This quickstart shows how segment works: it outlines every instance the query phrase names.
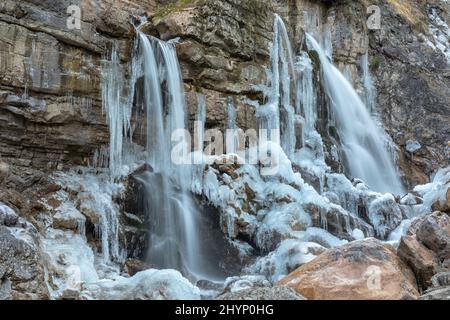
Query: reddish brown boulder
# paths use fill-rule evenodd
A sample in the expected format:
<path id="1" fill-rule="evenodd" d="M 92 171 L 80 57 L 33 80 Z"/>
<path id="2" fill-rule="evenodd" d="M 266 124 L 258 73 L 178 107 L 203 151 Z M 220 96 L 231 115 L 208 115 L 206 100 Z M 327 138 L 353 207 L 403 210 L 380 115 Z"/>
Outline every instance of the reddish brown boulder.
<path id="1" fill-rule="evenodd" d="M 439 263 L 437 255 L 419 242 L 412 236 L 406 236 L 401 239 L 398 251 L 398 255 L 413 271 L 417 280 L 418 285 L 421 290 L 425 290 L 432 285 L 431 280 L 434 275 L 439 272 Z"/>
<path id="2" fill-rule="evenodd" d="M 279 282 L 279 285 L 287 285 L 308 299 L 317 300 L 380 300 L 417 299 L 419 295 L 417 289 L 413 272 L 399 259 L 392 247 L 375 239 L 356 241 L 340 247 L 334 248 L 322 254 L 312 261 L 302 266 Z"/>

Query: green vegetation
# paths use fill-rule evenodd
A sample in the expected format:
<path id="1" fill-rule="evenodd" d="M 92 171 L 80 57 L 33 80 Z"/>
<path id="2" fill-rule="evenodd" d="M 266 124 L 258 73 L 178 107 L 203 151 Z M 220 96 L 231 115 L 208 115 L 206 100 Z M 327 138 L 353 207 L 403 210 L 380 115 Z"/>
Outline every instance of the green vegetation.
<path id="1" fill-rule="evenodd" d="M 178 0 L 174 3 L 171 3 L 164 6 L 159 9 L 156 13 L 154 17 L 156 21 L 161 19 L 174 12 L 176 12 L 184 9 L 190 5 L 196 2 L 198 0 Z"/>
<path id="2" fill-rule="evenodd" d="M 370 64 L 370 68 L 372 71 L 376 71 L 380 67 L 381 61 L 380 57 L 378 56 L 374 56 L 371 61 Z"/>

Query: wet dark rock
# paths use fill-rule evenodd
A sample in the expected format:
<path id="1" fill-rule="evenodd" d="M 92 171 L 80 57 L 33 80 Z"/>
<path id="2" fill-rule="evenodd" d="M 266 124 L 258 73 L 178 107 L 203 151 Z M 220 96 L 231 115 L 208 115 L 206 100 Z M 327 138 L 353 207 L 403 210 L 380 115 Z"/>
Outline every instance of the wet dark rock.
<path id="1" fill-rule="evenodd" d="M 439 261 L 436 253 L 427 248 L 411 236 L 406 236 L 401 239 L 397 254 L 414 272 L 418 285 L 421 290 L 425 290 L 432 285 L 432 278 L 439 270 Z"/>
<path id="2" fill-rule="evenodd" d="M 450 259 L 450 218 L 447 214 L 443 213 L 435 212 L 424 219 L 421 223 L 417 230 L 416 238 L 428 248 L 433 251 L 437 254 L 440 261 L 442 262 L 446 261 Z"/>
<path id="3" fill-rule="evenodd" d="M 132 276 L 139 272 L 150 269 L 158 269 L 156 266 L 145 262 L 141 260 L 131 258 L 126 260 L 125 265 L 129 275 Z"/>

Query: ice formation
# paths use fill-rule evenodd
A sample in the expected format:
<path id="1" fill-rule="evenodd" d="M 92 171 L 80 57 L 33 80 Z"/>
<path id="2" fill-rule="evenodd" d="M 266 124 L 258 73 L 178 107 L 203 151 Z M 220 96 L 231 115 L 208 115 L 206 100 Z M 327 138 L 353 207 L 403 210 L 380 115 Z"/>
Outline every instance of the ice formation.
<path id="1" fill-rule="evenodd" d="M 71 297 L 74 293 L 85 299 L 201 299 L 202 292 L 188 280 L 212 279 L 198 226 L 201 222 L 201 215 L 193 200 L 192 192 L 218 209 L 222 229 L 241 260 L 247 262 L 241 276 L 225 279 L 224 287 L 233 292 L 256 286 L 269 286 L 331 247 L 374 236 L 396 243 L 406 231 L 414 218 L 430 211 L 434 202 L 444 200 L 449 186 L 450 172 L 447 168 L 437 173 L 432 183 L 414 188 L 417 196 L 410 195 L 399 202 L 391 192 L 399 195 L 403 190 L 391 156 L 386 149 L 388 138 L 373 118 L 376 107 L 376 91 L 368 69 L 368 53 L 362 57 L 362 76 L 366 95 L 364 104 L 350 84 L 330 61 L 332 55 L 331 34 L 325 34 L 326 51 L 309 35 L 308 39 L 311 49 L 319 53 L 322 71 L 320 79 L 330 101 L 331 114 L 340 135 L 344 152 L 352 180 L 343 174 L 333 173 L 325 161 L 324 144 L 317 130 L 317 92 L 314 81 L 314 63 L 305 51 L 295 57 L 283 20 L 275 15 L 269 82 L 266 86 L 258 86 L 266 96 L 266 104 L 251 103 L 256 106 L 259 129 L 280 129 L 281 135 L 273 135 L 247 152 L 254 161 L 250 164 L 239 158 L 237 141 L 222 155 L 208 156 L 204 154 L 206 107 L 205 95 L 198 94 L 198 110 L 194 134 L 196 142 L 192 153 L 183 134 L 186 127 L 186 106 L 181 75 L 174 44 L 149 37 L 138 30 L 138 37 L 131 62 L 128 83 L 115 47 L 103 67 L 103 106 L 110 132 L 109 150 L 101 148 L 96 152 L 93 163 L 97 170 L 108 162 L 109 172 L 104 171 L 58 174 L 52 179 L 64 188 L 57 193 L 59 206 L 51 208 L 52 216 L 42 240 L 43 251 L 48 255 L 47 280 L 53 298 Z M 124 192 L 123 178 L 144 162 L 153 168 L 138 177 L 144 187 L 144 207 L 151 219 L 148 259 L 160 267 L 179 270 L 147 270 L 130 277 L 119 269 L 127 256 L 120 244 L 120 208 L 114 200 Z M 145 121 L 145 147 L 132 146 L 132 117 L 135 112 L 137 121 Z M 85 234 L 87 220 L 95 225 L 102 249 L 89 246 Z M 227 105 L 227 129 L 238 130 L 236 111 L 230 98 Z M 180 164 L 176 165 L 173 161 L 173 146 L 179 147 Z M 12 214 L 7 207 L 0 204 L 0 219 Z M 312 187 L 301 174 L 318 179 L 318 186 Z M 256 253 L 260 255 L 249 263 L 245 259 Z M 56 224 L 65 225 L 65 230 L 56 228 Z M 417 203 L 415 197 L 423 199 L 423 203 Z M 173 141 L 173 132 L 179 133 Z M 187 165 L 188 159 L 196 164 Z"/>
<path id="2" fill-rule="evenodd" d="M 440 17 L 436 8 L 432 7 L 429 11 L 429 16 L 430 22 L 429 30 L 432 37 L 433 43 L 428 39 L 427 44 L 435 50 L 439 50 L 445 57 L 450 64 L 450 48 L 449 44 L 450 36 L 450 28 L 446 22 Z"/>

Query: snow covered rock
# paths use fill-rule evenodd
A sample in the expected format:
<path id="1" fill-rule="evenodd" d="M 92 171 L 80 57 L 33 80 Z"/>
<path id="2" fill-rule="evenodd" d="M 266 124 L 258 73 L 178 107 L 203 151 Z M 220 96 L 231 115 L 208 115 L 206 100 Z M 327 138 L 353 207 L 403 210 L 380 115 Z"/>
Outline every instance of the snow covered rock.
<path id="1" fill-rule="evenodd" d="M 423 199 L 423 203 L 417 211 L 421 214 L 427 214 L 433 211 L 439 211 L 448 212 L 450 205 L 450 167 L 449 167 L 438 170 L 434 176 L 433 180 L 429 183 L 424 185 L 419 185 L 414 188 L 414 192 L 420 195 Z"/>
<path id="2" fill-rule="evenodd" d="M 421 144 L 418 141 L 414 140 L 408 140 L 406 143 L 406 148 L 407 152 L 408 152 L 412 154 L 416 152 L 422 148 Z"/>
<path id="3" fill-rule="evenodd" d="M 19 218 L 17 214 L 10 208 L 4 204 L 0 202 L 0 225 L 10 226 L 14 226 L 18 221 Z"/>
<path id="4" fill-rule="evenodd" d="M 450 186 L 449 186 L 446 191 L 445 195 L 446 196 L 441 199 L 438 199 L 432 206 L 433 211 L 438 211 L 450 213 Z"/>
<path id="5" fill-rule="evenodd" d="M 375 239 L 366 239 L 368 240 L 357 241 L 327 251 L 312 261 L 302 266 L 279 282 L 279 285 L 287 285 L 308 299 L 319 300 L 325 299 L 338 300 L 381 299 L 417 299 L 419 294 L 417 290 L 413 273 L 397 256 L 394 249 L 390 246 Z"/>
<path id="6" fill-rule="evenodd" d="M 399 226 L 403 219 L 403 212 L 400 207 L 396 202 L 395 198 L 390 194 L 386 194 L 372 201 L 369 207 L 369 218 L 370 222 L 374 227 L 376 236 L 382 239 L 386 239 L 390 232 L 394 230 Z"/>
<path id="7" fill-rule="evenodd" d="M 70 298 L 77 299 L 80 293 L 83 284 L 95 282 L 99 280 L 95 264 L 95 257 L 93 252 L 86 242 L 84 237 L 71 231 L 48 229 L 45 239 L 42 239 L 42 249 L 46 256 L 48 272 L 48 282 L 51 288 L 51 297 L 54 299 Z"/>
<path id="8" fill-rule="evenodd" d="M 193 285 L 177 271 L 173 270 L 159 270 L 151 269 L 137 273 L 134 277 L 126 278 L 120 276 L 114 279 L 104 279 L 92 284 L 86 284 L 85 288 L 81 294 L 81 299 L 132 300 L 200 300 L 200 289 Z"/>
<path id="9" fill-rule="evenodd" d="M 61 229 L 67 229 L 77 231 L 83 233 L 84 231 L 86 219 L 70 202 L 66 202 L 56 209 L 56 213 L 53 217 L 53 224 L 54 228 Z"/>
<path id="10" fill-rule="evenodd" d="M 294 239 L 290 239 L 282 241 L 277 249 L 266 256 L 258 259 L 253 265 L 250 266 L 245 270 L 251 273 L 264 275 L 274 283 L 284 277 L 302 265 L 312 260 L 320 254 L 326 251 L 326 248 L 316 243 L 302 241 Z"/>
<path id="11" fill-rule="evenodd" d="M 435 288 L 427 291 L 427 292 L 418 299 L 423 300 L 450 300 L 450 286 L 447 287 Z"/>

